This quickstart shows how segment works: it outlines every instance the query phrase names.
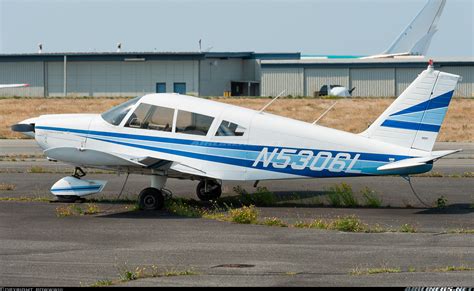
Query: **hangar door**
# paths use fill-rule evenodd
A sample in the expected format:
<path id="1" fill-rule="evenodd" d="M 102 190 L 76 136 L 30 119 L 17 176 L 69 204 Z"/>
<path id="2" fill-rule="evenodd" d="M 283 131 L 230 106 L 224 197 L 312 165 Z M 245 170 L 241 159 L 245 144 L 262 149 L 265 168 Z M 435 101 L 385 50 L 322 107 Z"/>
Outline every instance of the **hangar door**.
<path id="1" fill-rule="evenodd" d="M 353 96 L 362 97 L 392 97 L 396 95 L 395 88 L 395 68 L 383 68 L 379 69 L 371 68 L 369 69 L 351 69 L 351 88 L 356 87 L 353 93 Z"/>
<path id="2" fill-rule="evenodd" d="M 320 68 L 316 69 L 305 69 L 305 96 L 315 96 L 315 92 L 319 92 L 323 85 L 340 85 L 345 87 L 349 87 L 349 69 L 329 69 Z"/>

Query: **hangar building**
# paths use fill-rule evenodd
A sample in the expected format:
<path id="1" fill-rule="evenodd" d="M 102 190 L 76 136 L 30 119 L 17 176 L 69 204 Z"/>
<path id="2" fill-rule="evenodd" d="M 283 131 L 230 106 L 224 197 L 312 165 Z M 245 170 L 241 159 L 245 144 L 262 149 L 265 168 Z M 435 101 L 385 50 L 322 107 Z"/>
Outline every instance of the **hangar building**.
<path id="1" fill-rule="evenodd" d="M 17 83 L 30 83 L 30 88 L 5 89 L 0 92 L 0 96 L 27 96 L 31 97 L 52 96 L 98 96 L 134 96 L 158 92 L 172 92 L 203 96 L 221 96 L 225 94 L 252 96 L 260 96 L 260 61 L 266 59 L 270 60 L 283 59 L 300 59 L 300 53 L 263 53 L 243 52 L 221 53 L 155 53 L 120 52 L 116 53 L 46 53 L 24 54 L 0 54 L 0 84 Z"/>
<path id="2" fill-rule="evenodd" d="M 355 88 L 352 95 L 356 97 L 388 97 L 399 96 L 419 74 L 422 70 L 426 69 L 429 59 L 421 57 L 404 57 L 391 59 L 324 59 L 280 60 L 261 60 L 261 81 L 262 87 L 261 96 L 275 96 L 284 90 L 286 94 L 294 96 L 312 96 L 317 95 L 323 85 L 339 85 L 349 88 Z M 474 97 L 474 57 L 467 58 L 435 58 L 435 69 L 463 76 L 463 80 L 459 84 L 454 96 L 463 97 Z"/>
<path id="3" fill-rule="evenodd" d="M 0 96 L 58 97 L 63 96 L 87 96 L 94 97 L 135 96 L 158 92 L 171 92 L 184 93 L 199 96 L 275 96 L 285 90 L 285 95 L 300 96 L 316 96 L 323 85 L 339 85 L 355 89 L 352 96 L 371 97 L 387 97 L 398 96 L 416 77 L 427 66 L 428 58 L 411 57 L 384 59 L 302 59 L 300 53 L 211 52 L 204 53 L 120 52 L 91 53 L 45 53 L 23 54 L 0 54 L 0 84 L 17 83 L 30 83 L 30 88 L 5 89 L 0 91 Z M 474 57 L 464 58 L 435 58 L 435 68 L 461 75 L 463 80 L 454 94 L 459 97 L 474 97 Z"/>

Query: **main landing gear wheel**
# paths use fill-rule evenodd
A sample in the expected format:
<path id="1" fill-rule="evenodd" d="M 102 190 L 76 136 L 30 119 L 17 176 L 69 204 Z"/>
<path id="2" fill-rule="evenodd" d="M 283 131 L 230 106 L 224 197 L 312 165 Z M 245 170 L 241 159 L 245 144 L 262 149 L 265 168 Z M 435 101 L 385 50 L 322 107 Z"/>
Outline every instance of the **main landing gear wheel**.
<path id="1" fill-rule="evenodd" d="M 217 181 L 213 180 L 202 180 L 197 186 L 196 192 L 199 199 L 203 201 L 207 201 L 216 200 L 221 196 L 222 192 L 222 188 L 220 184 Z"/>
<path id="2" fill-rule="evenodd" d="M 165 200 L 162 191 L 158 190 L 159 189 L 149 187 L 141 191 L 139 195 L 139 208 L 142 210 L 159 210 L 163 208 L 164 206 L 164 202 Z"/>

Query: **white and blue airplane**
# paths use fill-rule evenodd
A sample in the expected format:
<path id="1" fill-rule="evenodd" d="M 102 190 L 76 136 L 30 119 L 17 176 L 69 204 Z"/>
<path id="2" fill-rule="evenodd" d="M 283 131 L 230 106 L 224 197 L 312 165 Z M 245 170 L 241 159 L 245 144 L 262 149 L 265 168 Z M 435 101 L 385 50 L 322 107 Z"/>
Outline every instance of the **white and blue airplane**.
<path id="1" fill-rule="evenodd" d="M 176 94 L 151 94 L 132 99 L 101 114 L 70 114 L 44 115 L 26 120 L 12 126 L 12 130 L 33 136 L 49 160 L 60 160 L 76 167 L 75 175 L 60 179 L 50 190 L 61 200 L 74 200 L 80 197 L 102 191 L 106 182 L 80 179 L 86 174 L 81 168 L 99 168 L 121 172 L 146 174 L 151 176 L 151 186 L 141 191 L 139 196 L 140 206 L 144 209 L 160 209 L 164 202 L 163 189 L 168 178 L 199 180 L 197 195 L 201 200 L 213 200 L 220 197 L 222 181 L 249 181 L 295 179 L 394 175 L 406 176 L 430 171 L 435 161 L 460 150 L 432 151 L 460 76 L 434 70 L 432 63 L 416 79 L 368 129 L 358 135 L 275 115 L 199 98 Z"/>

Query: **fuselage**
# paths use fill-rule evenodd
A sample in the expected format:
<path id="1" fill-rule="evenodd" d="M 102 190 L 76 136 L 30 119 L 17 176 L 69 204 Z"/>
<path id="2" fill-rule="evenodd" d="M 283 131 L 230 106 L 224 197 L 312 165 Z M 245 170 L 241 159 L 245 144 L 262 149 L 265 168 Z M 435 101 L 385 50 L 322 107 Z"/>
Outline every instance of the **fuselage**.
<path id="1" fill-rule="evenodd" d="M 378 171 L 377 168 L 391 162 L 425 155 L 425 152 L 409 149 L 370 139 L 363 136 L 315 125 L 292 119 L 208 100 L 176 94 L 152 94 L 140 98 L 118 125 L 109 124 L 100 114 L 76 114 L 44 115 L 35 119 L 35 139 L 44 150 L 65 147 L 72 147 L 81 150 L 93 150 L 133 157 L 157 157 L 191 166 L 211 177 L 223 180 L 261 180 L 359 176 L 370 175 L 401 175 L 425 172 L 431 170 L 431 165 L 412 168 L 408 171 Z M 124 125 L 141 103 L 158 106 L 174 110 L 173 126 L 167 131 L 136 128 Z M 176 115 L 181 111 L 200 114 L 213 118 L 206 135 L 200 135 L 178 132 Z M 224 121 L 238 125 L 243 131 L 241 135 L 225 136 L 216 133 Z M 115 165 L 108 165 L 100 160 L 83 164 L 75 158 L 66 158 L 62 161 L 78 166 L 113 169 Z"/>

